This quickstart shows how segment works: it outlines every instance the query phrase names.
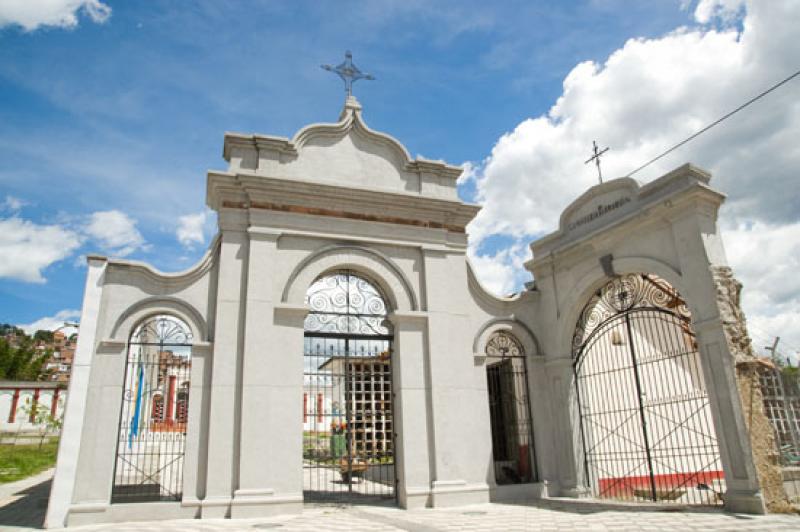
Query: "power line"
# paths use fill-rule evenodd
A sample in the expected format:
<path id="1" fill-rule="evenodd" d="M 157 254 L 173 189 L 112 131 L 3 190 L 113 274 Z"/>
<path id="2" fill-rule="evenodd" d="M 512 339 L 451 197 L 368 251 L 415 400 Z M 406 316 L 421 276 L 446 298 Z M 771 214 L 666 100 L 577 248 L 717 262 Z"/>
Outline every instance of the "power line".
<path id="1" fill-rule="evenodd" d="M 747 327 L 749 329 L 754 329 L 766 337 L 771 340 L 776 336 L 775 330 L 770 331 L 748 320 Z M 781 344 L 787 345 L 787 343 L 785 338 L 781 338 Z M 799 347 L 792 345 L 790 347 L 793 349 L 800 349 Z"/>
<path id="2" fill-rule="evenodd" d="M 667 150 L 626 175 L 626 177 L 629 177 L 662 158 L 678 148 L 689 142 L 698 136 L 712 128 L 743 109 L 800 75 L 800 69 L 794 73 L 741 105 L 712 123 L 671 147 Z"/>
<path id="3" fill-rule="evenodd" d="M 757 334 L 761 335 L 762 337 L 772 341 L 777 335 L 775 330 L 768 330 L 754 323 L 752 323 L 748 319 L 747 326 L 748 330 L 755 330 Z M 781 338 L 781 344 L 786 345 L 787 343 L 786 338 Z M 790 347 L 795 348 L 794 345 Z"/>

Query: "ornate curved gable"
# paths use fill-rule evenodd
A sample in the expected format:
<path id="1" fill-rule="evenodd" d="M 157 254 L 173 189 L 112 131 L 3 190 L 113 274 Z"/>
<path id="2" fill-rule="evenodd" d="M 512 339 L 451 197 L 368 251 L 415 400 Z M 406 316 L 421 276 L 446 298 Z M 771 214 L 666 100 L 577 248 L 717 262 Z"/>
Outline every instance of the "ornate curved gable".
<path id="1" fill-rule="evenodd" d="M 721 202 L 725 197 L 707 187 L 711 177 L 709 173 L 690 164 L 685 164 L 649 183 L 641 185 L 635 180 L 629 177 L 614 179 L 592 187 L 571 203 L 561 214 L 558 230 L 541 238 L 532 244 L 533 256 L 543 257 L 555 249 L 573 244 L 599 230 L 603 230 L 627 220 L 646 209 L 666 201 L 674 201 L 679 193 L 701 193 L 715 202 Z"/>
<path id="2" fill-rule="evenodd" d="M 352 95 L 348 99 L 337 123 L 309 125 L 297 132 L 292 139 L 259 135 L 225 134 L 224 158 L 229 162 L 229 172 L 243 173 L 353 187 L 412 193 L 444 199 L 457 199 L 456 180 L 463 169 L 442 162 L 411 158 L 406 148 L 390 135 L 372 130 L 365 123 L 361 115 L 361 106 Z"/>

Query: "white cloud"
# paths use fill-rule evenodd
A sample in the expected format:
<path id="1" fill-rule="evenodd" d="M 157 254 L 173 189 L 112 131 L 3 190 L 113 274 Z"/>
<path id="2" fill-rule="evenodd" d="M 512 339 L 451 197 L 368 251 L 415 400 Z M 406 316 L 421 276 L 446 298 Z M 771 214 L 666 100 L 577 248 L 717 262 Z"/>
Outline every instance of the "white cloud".
<path id="1" fill-rule="evenodd" d="M 103 23 L 111 16 L 111 7 L 99 0 L 1 0 L 0 5 L 0 28 L 11 25 L 17 25 L 28 31 L 32 31 L 42 26 L 51 26 L 67 28 L 75 28 L 78 24 L 78 13 L 82 12 L 90 18 L 94 23 Z"/>
<path id="2" fill-rule="evenodd" d="M 477 172 L 478 168 L 473 162 L 467 161 L 462 164 L 461 166 L 463 170 L 461 174 L 457 180 L 457 185 L 461 185 L 474 180 L 477 178 Z"/>
<path id="3" fill-rule="evenodd" d="M 0 211 L 5 211 L 13 213 L 17 213 L 23 207 L 28 203 L 13 196 L 7 195 L 4 201 L 0 205 Z"/>
<path id="4" fill-rule="evenodd" d="M 695 8 L 694 15 L 696 21 L 704 24 L 708 23 L 717 18 L 726 23 L 731 21 L 741 14 L 746 4 L 745 0 L 700 0 Z"/>
<path id="5" fill-rule="evenodd" d="M 523 263 L 531 258 L 530 247 L 521 243 L 518 243 L 509 247 L 499 250 L 493 255 L 477 255 L 472 248 L 468 251 L 468 255 L 477 277 L 483 286 L 496 294 L 507 296 L 519 290 L 519 286 L 525 277 Z"/>
<path id="6" fill-rule="evenodd" d="M 30 336 L 39 330 L 48 330 L 53 331 L 59 328 L 68 335 L 79 331 L 76 327 L 63 327 L 66 322 L 75 323 L 80 317 L 80 310 L 66 309 L 57 312 L 55 316 L 41 318 L 29 324 L 21 324 L 17 326 L 21 328 Z"/>
<path id="7" fill-rule="evenodd" d="M 631 39 L 600 64 L 589 61 L 576 65 L 563 81 L 563 92 L 547 114 L 527 119 L 499 139 L 475 178 L 478 201 L 485 206 L 468 228 L 476 268 L 489 284 L 507 291 L 513 259 L 510 254 L 478 255 L 477 251 L 490 235 L 504 235 L 520 245 L 555 229 L 561 211 L 598 179 L 594 165 L 585 165 L 593 140 L 612 149 L 602 159 L 603 174 L 608 178 L 624 175 L 795 71 L 800 53 L 800 40 L 796 38 L 796 21 L 800 19 L 800 1 L 746 2 L 747 12 L 740 25 L 730 23 L 743 13 L 741 0 L 701 0 L 693 13 L 700 26 L 684 27 L 655 39 Z M 647 182 L 688 161 L 713 171 L 712 185 L 729 195 L 720 223 L 735 230 L 727 232 L 735 274 L 744 284 L 745 309 L 752 324 L 798 328 L 797 311 L 800 306 L 800 282 L 796 266 L 800 193 L 797 181 L 800 153 L 795 147 L 800 134 L 799 78 L 634 176 Z M 741 258 L 746 246 L 758 246 L 749 263 Z M 767 254 L 770 260 L 759 263 Z"/>
<path id="8" fill-rule="evenodd" d="M 202 245 L 205 242 L 204 229 L 207 219 L 207 214 L 205 211 L 199 213 L 181 216 L 177 219 L 179 223 L 176 232 L 177 239 L 182 245 L 188 248 L 192 248 L 196 244 Z"/>
<path id="9" fill-rule="evenodd" d="M 779 335 L 790 354 L 800 349 L 800 277 L 797 273 L 800 269 L 800 222 L 782 225 L 773 225 L 762 222 L 743 223 L 722 232 L 729 261 L 736 275 L 745 285 L 742 304 L 754 337 L 761 339 L 756 345 L 763 353 L 763 344 L 772 340 L 772 336 Z"/>
<path id="10" fill-rule="evenodd" d="M 141 234 L 136 227 L 136 221 L 121 211 L 115 210 L 99 211 L 92 214 L 84 229 L 87 235 L 94 239 L 104 251 L 120 257 L 124 257 L 138 250 L 146 249 L 145 241 Z"/>
<path id="11" fill-rule="evenodd" d="M 56 225 L 39 225 L 32 222 L 15 217 L 0 220 L 0 274 L 0 278 L 5 277 L 29 282 L 40 283 L 46 282 L 41 272 L 50 265 L 67 257 L 80 246 L 81 240 L 79 234 L 69 229 Z"/>
<path id="12" fill-rule="evenodd" d="M 9 278 L 27 282 L 44 283 L 43 269 L 69 257 L 85 243 L 89 241 L 100 247 L 104 252 L 121 257 L 127 256 L 136 251 L 145 250 L 149 247 L 136 227 L 136 222 L 124 213 L 116 210 L 95 212 L 87 217 L 67 217 L 58 224 L 40 224 L 20 218 L 14 210 L 9 218 L 0 218 L 0 255 L 3 259 L 0 263 L 0 278 Z M 16 209 L 25 203 L 9 197 L 4 204 Z"/>

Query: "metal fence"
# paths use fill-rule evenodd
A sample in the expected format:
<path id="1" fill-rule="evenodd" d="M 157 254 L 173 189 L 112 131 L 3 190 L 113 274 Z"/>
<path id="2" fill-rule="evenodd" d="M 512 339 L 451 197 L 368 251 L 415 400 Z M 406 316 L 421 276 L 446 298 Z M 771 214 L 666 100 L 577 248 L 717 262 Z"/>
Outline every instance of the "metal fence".
<path id="1" fill-rule="evenodd" d="M 800 506 L 800 374 L 797 368 L 784 368 L 767 364 L 760 366 L 759 374 L 765 412 L 773 428 L 776 445 L 780 454 L 780 462 L 782 473 L 784 490 L 790 502 L 796 506 Z"/>

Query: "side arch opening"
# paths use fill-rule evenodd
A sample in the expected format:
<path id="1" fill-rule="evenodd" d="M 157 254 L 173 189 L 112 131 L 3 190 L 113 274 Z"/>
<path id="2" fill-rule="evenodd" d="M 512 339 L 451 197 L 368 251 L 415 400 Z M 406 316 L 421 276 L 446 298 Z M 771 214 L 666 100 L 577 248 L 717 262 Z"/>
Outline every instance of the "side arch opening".
<path id="1" fill-rule="evenodd" d="M 535 455 L 526 353 L 521 342 L 508 330 L 497 330 L 491 334 L 485 345 L 487 387 L 489 404 L 493 462 L 495 484 L 500 485 L 530 483 L 538 480 L 538 475 Z"/>
<path id="2" fill-rule="evenodd" d="M 190 327 L 182 320 L 170 314 L 156 314 L 142 320 L 134 328 L 128 340 L 111 499 L 111 503 L 128 503 L 182 500 L 183 468 L 186 443 L 187 414 L 189 405 L 188 391 L 191 375 L 192 333 Z"/>

